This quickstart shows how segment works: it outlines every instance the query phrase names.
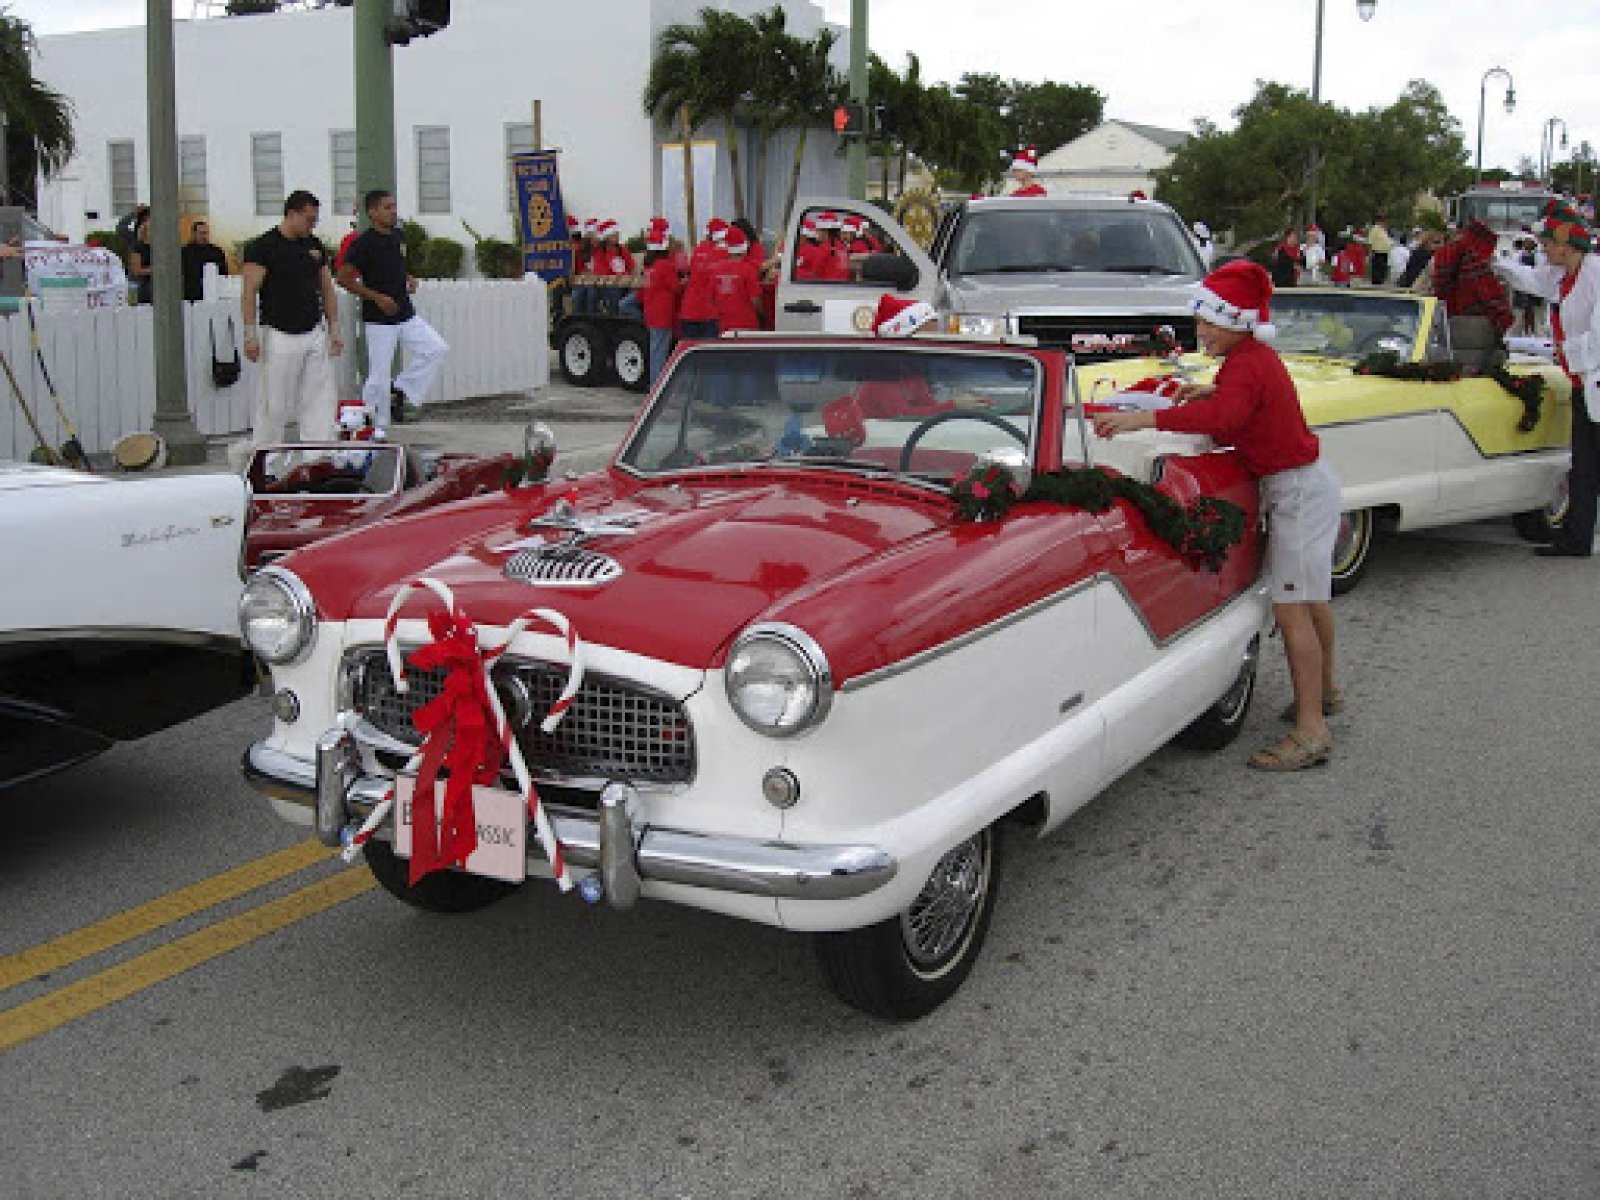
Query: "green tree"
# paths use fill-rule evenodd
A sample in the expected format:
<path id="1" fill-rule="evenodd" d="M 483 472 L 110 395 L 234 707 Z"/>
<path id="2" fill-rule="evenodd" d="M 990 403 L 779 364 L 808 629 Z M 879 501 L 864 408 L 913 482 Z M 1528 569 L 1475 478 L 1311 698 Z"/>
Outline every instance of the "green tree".
<path id="1" fill-rule="evenodd" d="M 1086 85 L 1047 82 L 1037 84 L 1013 83 L 1013 98 L 1009 115 L 1010 131 L 1014 133 L 1016 146 L 1035 145 L 1044 154 L 1073 140 L 1099 125 L 1103 119 L 1105 98 L 1097 89 Z"/>
<path id="2" fill-rule="evenodd" d="M 1592 195 L 1597 187 L 1597 161 L 1595 151 L 1588 141 L 1582 141 L 1577 145 L 1568 161 L 1551 165 L 1552 186 L 1571 195 Z"/>
<path id="3" fill-rule="evenodd" d="M 735 216 L 747 214 L 740 165 L 738 119 L 756 85 L 756 31 L 752 23 L 741 16 L 708 7 L 699 10 L 699 25 L 675 23 L 662 29 L 642 97 L 644 112 L 679 130 L 679 113 L 687 107 L 693 127 L 719 119 L 723 125 L 733 183 Z"/>
<path id="4" fill-rule="evenodd" d="M 1460 128 L 1437 89 L 1425 81 L 1413 80 L 1392 105 L 1349 117 L 1340 159 L 1331 165 L 1321 192 L 1329 221 L 1340 227 L 1346 224 L 1364 225 L 1378 213 L 1387 213 L 1391 224 L 1410 221 L 1418 195 L 1432 190 L 1449 195 L 1470 183 L 1466 149 Z"/>
<path id="5" fill-rule="evenodd" d="M 785 32 L 782 8 L 777 7 L 754 18 L 761 44 L 760 79 L 756 90 L 757 124 L 765 138 L 784 128 L 795 130 L 796 139 L 783 215 L 785 224 L 795 205 L 809 130 L 825 123 L 845 84 L 828 60 L 838 34 L 825 26 L 811 39 L 801 39 Z M 764 226 L 765 187 L 757 198 L 756 226 Z"/>
<path id="6" fill-rule="evenodd" d="M 39 165 L 45 176 L 56 174 L 73 156 L 76 150 L 72 105 L 66 97 L 39 81 L 33 74 L 33 57 L 36 41 L 30 24 L 0 8 L 0 107 L 10 128 L 35 139 Z"/>

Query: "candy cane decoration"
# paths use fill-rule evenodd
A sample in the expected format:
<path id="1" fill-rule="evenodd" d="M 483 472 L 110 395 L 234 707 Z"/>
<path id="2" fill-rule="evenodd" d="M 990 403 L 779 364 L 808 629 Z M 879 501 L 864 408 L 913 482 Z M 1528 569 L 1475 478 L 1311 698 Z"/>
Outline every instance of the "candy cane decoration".
<path id="1" fill-rule="evenodd" d="M 495 732 L 505 749 L 560 890 L 567 891 L 574 885 L 557 834 L 538 797 L 534 783 L 490 676 L 491 665 L 507 651 L 513 640 L 537 620 L 554 627 L 565 639 L 569 671 L 565 686 L 539 727 L 546 733 L 553 732 L 571 706 L 582 683 L 584 668 L 581 640 L 565 615 L 554 609 L 538 608 L 526 611 L 512 622 L 502 643 L 480 651 L 485 687 L 494 718 Z M 398 693 L 408 690 L 397 635 L 399 613 L 408 597 L 419 588 L 431 590 L 456 619 L 471 623 L 446 584 L 426 576 L 409 581 L 397 591 L 385 618 L 384 633 L 386 656 Z M 348 863 L 392 811 L 396 791 L 392 787 L 341 854 Z M 420 749 L 401 770 L 414 771 L 423 756 Z"/>

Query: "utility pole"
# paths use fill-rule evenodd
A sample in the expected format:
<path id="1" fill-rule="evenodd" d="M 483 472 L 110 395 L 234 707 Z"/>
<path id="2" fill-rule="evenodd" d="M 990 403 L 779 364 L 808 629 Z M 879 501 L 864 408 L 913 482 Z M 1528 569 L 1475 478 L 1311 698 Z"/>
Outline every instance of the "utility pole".
<path id="1" fill-rule="evenodd" d="M 850 100 L 860 104 L 865 113 L 868 100 L 868 0 L 851 0 L 850 59 L 849 90 Z M 864 201 L 866 194 L 866 130 L 860 135 L 849 139 L 847 151 L 848 189 L 850 198 Z"/>
<path id="2" fill-rule="evenodd" d="M 357 200 L 370 190 L 394 191 L 396 186 L 392 49 L 386 32 L 393 12 L 392 0 L 355 0 L 352 30 L 355 92 Z"/>
<path id="3" fill-rule="evenodd" d="M 153 298 L 153 339 L 155 374 L 155 406 L 151 429 L 166 443 L 168 463 L 179 466 L 203 464 L 206 459 L 206 447 L 189 412 L 186 376 L 183 299 L 179 231 L 178 163 L 175 109 L 175 61 L 173 45 L 172 0 L 147 0 L 147 117 L 150 151 L 150 233 Z"/>

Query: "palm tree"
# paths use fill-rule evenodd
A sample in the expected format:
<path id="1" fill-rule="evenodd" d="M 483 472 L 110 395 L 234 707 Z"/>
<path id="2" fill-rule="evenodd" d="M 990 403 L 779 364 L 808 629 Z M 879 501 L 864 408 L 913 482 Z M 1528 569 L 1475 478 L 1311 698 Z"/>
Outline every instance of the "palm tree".
<path id="1" fill-rule="evenodd" d="M 31 24 L 0 8 L 0 111 L 9 127 L 33 137 L 37 148 L 37 162 L 47 177 L 60 170 L 74 156 L 76 144 L 72 121 L 72 106 L 68 98 L 34 78 L 32 57 L 36 46 Z"/>
<path id="2" fill-rule="evenodd" d="M 799 182 L 809 132 L 812 127 L 824 124 L 837 94 L 842 90 L 842 81 L 829 62 L 829 55 L 837 38 L 836 30 L 824 27 L 810 41 L 789 36 L 777 44 L 777 58 L 783 69 L 777 73 L 783 88 L 778 108 L 784 125 L 798 130 L 783 217 L 786 226 L 796 202 Z"/>
<path id="3" fill-rule="evenodd" d="M 737 120 L 754 86 L 756 33 L 751 23 L 739 15 L 708 7 L 699 10 L 699 25 L 671 24 L 662 30 L 642 98 L 645 113 L 674 125 L 681 110 L 687 107 L 693 127 L 719 118 L 723 122 L 733 183 L 735 216 L 744 217 L 746 208 L 741 173 Z"/>

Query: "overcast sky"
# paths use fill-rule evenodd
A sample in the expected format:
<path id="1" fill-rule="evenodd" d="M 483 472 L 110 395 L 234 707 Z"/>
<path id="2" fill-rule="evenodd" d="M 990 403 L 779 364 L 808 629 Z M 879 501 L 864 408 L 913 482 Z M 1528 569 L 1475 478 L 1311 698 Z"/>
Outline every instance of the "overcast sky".
<path id="1" fill-rule="evenodd" d="M 1186 131 L 1199 116 L 1231 128 L 1233 110 L 1248 100 L 1260 78 L 1310 89 L 1317 0 L 1217 0 L 1209 4 L 1164 0 L 1116 4 L 1084 0 L 870 0 L 869 34 L 873 51 L 901 70 L 908 52 L 920 56 L 925 81 L 952 81 L 968 70 L 1012 78 L 1090 84 L 1105 94 L 1107 116 Z M 1503 83 L 1491 79 L 1485 108 L 1484 165 L 1513 168 L 1523 156 L 1537 162 L 1547 120 L 1564 120 L 1574 147 L 1584 139 L 1600 150 L 1600 0 L 1378 0 L 1372 21 L 1360 22 L 1354 0 L 1325 0 L 1322 98 L 1350 110 L 1387 106 L 1414 77 L 1437 86 L 1462 128 L 1470 155 L 1475 145 L 1483 72 L 1501 65 L 1516 79 L 1516 111 L 1505 114 Z M 42 35 L 143 23 L 145 0 L 0 0 Z M 847 24 L 852 0 L 822 0 L 829 19 Z M 194 0 L 171 0 L 174 16 L 189 17 Z M 473 0 L 457 0 L 456 12 L 468 10 Z"/>

